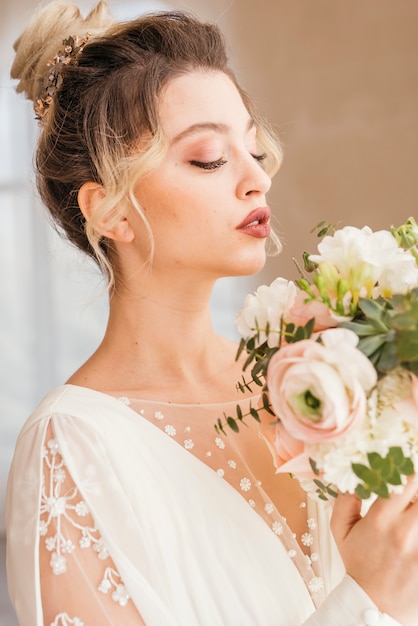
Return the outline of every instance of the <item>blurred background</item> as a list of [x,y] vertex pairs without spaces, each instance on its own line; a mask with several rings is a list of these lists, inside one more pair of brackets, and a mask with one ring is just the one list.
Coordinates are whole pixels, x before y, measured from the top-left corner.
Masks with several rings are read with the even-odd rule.
[[[110,0],[111,11],[122,20],[150,10],[185,9],[220,25],[228,40],[231,62],[242,84],[254,99],[261,114],[270,121],[282,139],[286,157],[269,196],[275,226],[285,245],[281,256],[270,259],[264,271],[254,278],[221,280],[212,302],[214,322],[221,333],[235,337],[234,318],[247,292],[255,289],[258,284],[271,282],[276,276],[297,277],[292,257],[299,260],[304,249],[313,251],[317,243],[310,231],[321,219],[334,224],[386,228],[403,223],[410,215],[417,217],[418,179],[418,36],[418,3],[413,0],[199,0],[160,2],[135,0]],[[4,502],[7,474],[18,432],[24,420],[48,389],[63,382],[100,342],[106,321],[107,304],[101,279],[94,267],[66,245],[51,228],[33,189],[32,156],[38,130],[30,103],[15,94],[8,74],[13,56],[12,45],[37,5],[38,0],[6,0],[0,24],[0,465],[0,587],[0,626],[17,625],[7,600],[4,567]],[[78,4],[87,12],[94,4],[83,0]]]

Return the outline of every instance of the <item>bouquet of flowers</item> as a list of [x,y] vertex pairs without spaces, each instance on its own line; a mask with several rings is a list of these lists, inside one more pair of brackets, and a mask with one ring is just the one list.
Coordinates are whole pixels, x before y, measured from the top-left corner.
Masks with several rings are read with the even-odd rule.
[[262,423],[262,432],[272,452],[277,471],[293,473],[309,489],[313,488],[323,500],[337,491],[355,493],[364,500],[375,494],[384,498],[401,489],[408,476],[418,472],[418,226],[412,217],[399,228],[374,232],[368,227],[335,229],[322,223],[318,225],[320,241],[317,254],[304,254],[304,270],[298,266],[301,277],[294,282],[279,277],[269,286],[262,286],[246,297],[245,304],[237,319],[238,330],[242,336],[238,354],[247,351],[243,380],[237,384],[241,390],[250,389],[253,383],[261,387],[261,403],[244,414],[238,405],[236,417],[224,415],[215,427],[224,432],[226,424],[236,432],[248,414]]

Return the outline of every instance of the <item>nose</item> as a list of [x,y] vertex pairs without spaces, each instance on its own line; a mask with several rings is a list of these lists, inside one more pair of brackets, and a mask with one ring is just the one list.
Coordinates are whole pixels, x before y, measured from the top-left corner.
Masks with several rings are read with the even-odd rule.
[[239,181],[237,185],[237,195],[240,199],[244,199],[252,195],[265,195],[269,190],[271,186],[271,177],[266,173],[261,165],[251,154],[247,153],[243,158],[242,162],[240,165],[240,174]]

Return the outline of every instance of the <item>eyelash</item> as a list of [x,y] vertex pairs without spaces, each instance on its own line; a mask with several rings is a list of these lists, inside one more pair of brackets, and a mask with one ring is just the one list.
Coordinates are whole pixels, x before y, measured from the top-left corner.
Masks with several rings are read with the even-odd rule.
[[[228,162],[221,158],[217,160],[209,162],[203,162],[195,160],[190,161],[191,165],[198,167],[205,170],[213,171],[218,169],[222,166]],[[267,154],[265,153],[258,155],[252,155],[255,160],[260,163],[267,158]]]

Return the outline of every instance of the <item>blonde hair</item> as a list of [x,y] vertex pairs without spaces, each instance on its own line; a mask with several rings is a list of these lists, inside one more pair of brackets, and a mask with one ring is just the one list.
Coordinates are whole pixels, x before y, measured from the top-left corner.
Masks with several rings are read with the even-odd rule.
[[[87,17],[83,18],[77,6],[64,1],[52,2],[39,10],[15,45],[16,56],[11,71],[12,78],[19,79],[17,89],[35,102],[40,97],[41,83],[48,71],[47,63],[62,47],[63,40],[70,36],[91,34],[76,63],[63,66],[61,84],[43,121],[36,153],[37,184],[42,199],[59,229],[73,244],[96,260],[108,278],[110,288],[115,283],[114,261],[111,241],[99,235],[98,223],[105,221],[109,229],[134,205],[149,233],[149,259],[153,254],[153,239],[150,226],[135,197],[135,190],[142,176],[159,165],[165,151],[165,143],[158,117],[158,99],[162,90],[172,78],[195,69],[223,72],[233,80],[257,126],[260,147],[267,155],[265,168],[272,176],[280,165],[281,155],[279,144],[266,124],[259,120],[248,97],[239,86],[229,66],[222,35],[215,25],[201,22],[191,15],[181,12],[165,12],[145,15],[125,23],[116,23],[111,17],[106,3],[101,0]],[[78,193],[83,184],[92,181],[102,185],[106,192],[103,203],[86,223],[78,205]],[[138,147],[145,138],[147,144],[141,151]]]

